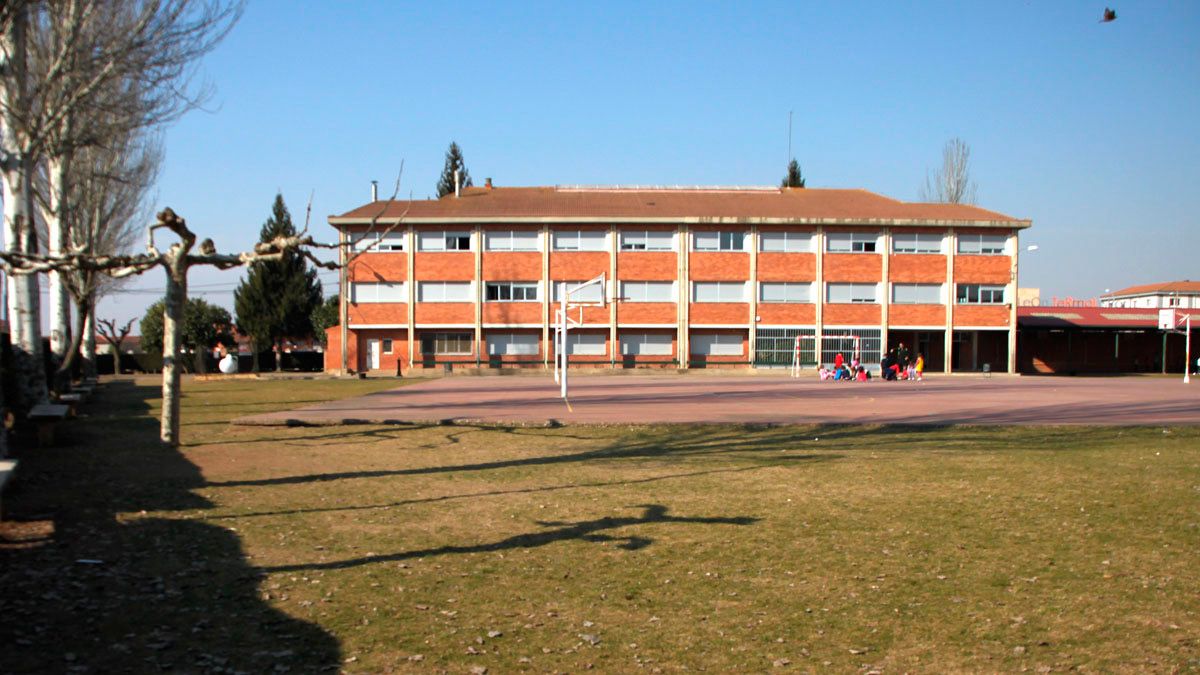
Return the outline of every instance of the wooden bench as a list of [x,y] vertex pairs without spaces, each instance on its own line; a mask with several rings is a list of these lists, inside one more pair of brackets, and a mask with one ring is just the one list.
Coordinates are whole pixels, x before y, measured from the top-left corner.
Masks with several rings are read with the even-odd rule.
[[[2,496],[3,490],[10,477],[15,473],[18,461],[9,459],[0,459],[0,496]],[[2,501],[0,501],[0,520],[3,520],[3,508]]]
[[56,424],[66,418],[69,412],[69,405],[44,403],[33,406],[27,418],[37,424],[38,442],[39,447],[47,447],[54,445],[54,428]]
[[69,409],[69,416],[73,417],[77,415],[78,406],[86,400],[86,394],[78,392],[70,392],[72,393],[60,394],[57,398],[58,403],[67,405]]

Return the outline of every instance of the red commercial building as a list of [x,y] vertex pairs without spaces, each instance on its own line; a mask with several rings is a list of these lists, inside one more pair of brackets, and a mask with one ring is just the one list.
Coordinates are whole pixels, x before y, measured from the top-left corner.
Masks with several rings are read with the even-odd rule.
[[839,352],[874,365],[887,350],[903,342],[911,352],[924,354],[927,371],[1014,371],[1016,364],[1016,299],[1019,235],[1031,222],[969,205],[906,203],[862,190],[767,188],[484,187],[433,200],[374,202],[328,219],[344,241],[362,252],[345,270],[341,326],[330,328],[327,371],[399,371],[460,366],[547,367],[553,356],[553,315],[558,285],[606,275],[608,305],[581,308],[568,343],[571,365],[590,367],[778,367],[791,365],[798,335],[803,364],[831,363]]

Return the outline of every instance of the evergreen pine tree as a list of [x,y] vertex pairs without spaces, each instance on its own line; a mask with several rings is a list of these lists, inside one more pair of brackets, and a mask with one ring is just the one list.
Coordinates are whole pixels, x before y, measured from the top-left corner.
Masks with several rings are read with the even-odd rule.
[[[240,283],[234,294],[239,330],[251,336],[254,348],[253,371],[259,371],[258,353],[262,348],[277,347],[275,369],[280,371],[283,351],[282,341],[289,337],[305,337],[312,334],[311,316],[313,309],[321,304],[323,295],[317,271],[309,268],[306,260],[294,251],[287,251],[281,259],[254,262],[250,265],[246,279]],[[280,236],[291,236],[297,234],[281,194],[276,195],[272,215],[264,224],[260,232],[260,241],[266,243]]]
[[452,141],[446,153],[445,164],[443,171],[437,185],[437,193],[439,198],[449,194],[453,194],[455,190],[455,170],[459,170],[459,181],[462,188],[471,187],[473,184],[468,170],[465,165],[461,150],[457,144]]
[[805,180],[802,175],[800,167],[796,159],[792,159],[788,165],[787,174],[781,183],[781,187],[805,188]]

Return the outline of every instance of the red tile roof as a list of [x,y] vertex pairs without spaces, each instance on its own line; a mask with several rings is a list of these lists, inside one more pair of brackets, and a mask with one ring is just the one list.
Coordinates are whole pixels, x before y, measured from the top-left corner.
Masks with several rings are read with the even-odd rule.
[[969,205],[908,203],[859,189],[699,188],[623,188],[515,187],[507,188],[467,188],[458,199],[451,195],[439,199],[369,203],[328,220],[333,225],[366,223],[376,216],[386,220],[403,216],[407,222],[499,222],[521,220],[627,220],[631,221],[733,219],[751,222],[866,223],[901,224],[948,224],[962,226],[1028,228],[1032,222]]
[[1148,295],[1174,293],[1200,294],[1200,282],[1186,280],[1133,286],[1105,294],[1101,297],[1109,298],[1136,295]]
[[[1026,328],[1158,328],[1158,310],[1143,308],[1074,307],[1017,307],[1018,327]],[[1193,315],[1193,321],[1200,319],[1200,310],[1180,310]]]

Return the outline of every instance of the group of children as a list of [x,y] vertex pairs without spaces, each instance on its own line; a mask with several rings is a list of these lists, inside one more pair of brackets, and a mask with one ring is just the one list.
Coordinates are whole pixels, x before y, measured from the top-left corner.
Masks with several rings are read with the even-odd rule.
[[[923,355],[918,354],[914,360],[901,342],[897,348],[888,351],[881,361],[881,377],[886,380],[914,380],[918,381],[923,379],[924,362]],[[854,380],[864,382],[871,378],[871,374],[855,357],[847,364],[842,353],[836,353],[833,368],[828,368],[823,365],[819,368],[818,374],[821,381],[829,380],[846,381]]]

